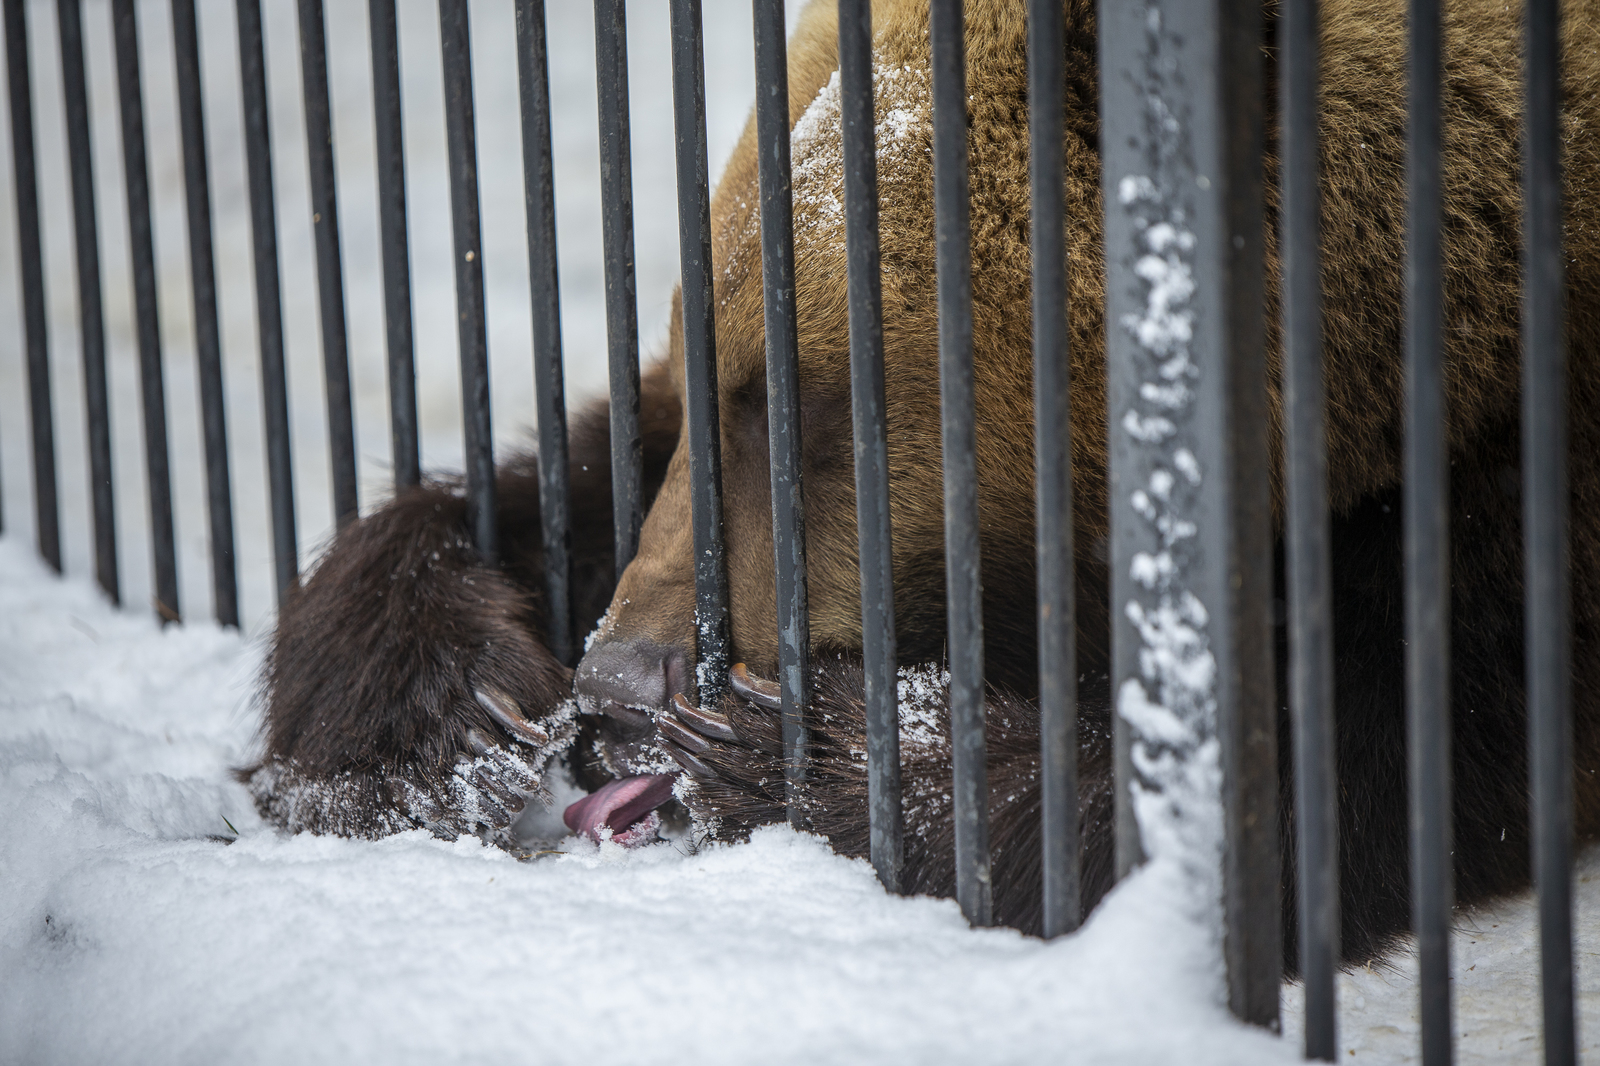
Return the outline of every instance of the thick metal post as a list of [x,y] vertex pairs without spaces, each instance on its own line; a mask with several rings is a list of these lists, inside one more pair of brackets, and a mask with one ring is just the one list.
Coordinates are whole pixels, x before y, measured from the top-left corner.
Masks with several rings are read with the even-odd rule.
[[101,279],[86,79],[84,66],[80,0],[56,0],[65,105],[65,118],[70,170],[84,384],[96,577],[99,585],[113,603],[121,603],[115,530],[115,515]]
[[839,0],[840,121],[842,126],[853,437],[862,619],[862,643],[867,730],[870,857],[879,879],[890,892],[902,891],[903,839],[891,518],[881,311],[881,287],[870,10],[869,0]]
[[171,0],[181,139],[184,163],[189,249],[208,494],[214,610],[219,624],[236,627],[239,623],[235,545],[215,275],[208,165],[203,108],[203,95],[194,0]]
[[1040,673],[1043,932],[1048,938],[1075,930],[1081,921],[1077,763],[1077,732],[1070,400],[1070,365],[1064,193],[1064,24],[1060,0],[1030,0],[1028,31],[1034,335],[1034,377]]
[[37,188],[25,0],[4,0],[8,85],[18,237],[29,403],[37,549],[47,564],[58,573],[62,570],[52,407]]
[[128,207],[130,250],[139,359],[148,500],[150,511],[154,585],[153,608],[163,624],[181,620],[177,580],[164,381],[149,197],[149,182],[136,17],[133,0],[112,0],[111,10],[116,62],[125,184]]
[[280,604],[282,595],[298,578],[298,552],[276,226],[276,215],[260,0],[237,0],[236,9],[240,56],[241,84],[254,258],[254,274],[275,573],[275,588]]
[[[1113,680],[1122,752],[1119,769],[1119,867],[1139,857],[1132,808],[1139,796],[1160,796],[1141,805],[1145,846],[1164,849],[1204,881],[1220,872],[1230,1007],[1243,1020],[1275,1028],[1281,966],[1275,682],[1271,632],[1272,540],[1269,492],[1263,307],[1261,10],[1250,0],[1128,6],[1108,0],[1099,7],[1103,128],[1130,131],[1104,143],[1109,336],[1107,353],[1111,435]],[[1221,770],[1222,840],[1203,829],[1216,807],[1216,771]]]
[[1407,167],[1408,198],[1406,275],[1406,420],[1403,503],[1406,604],[1408,746],[1409,750],[1413,927],[1420,961],[1422,1058],[1426,1066],[1441,1066],[1453,1060],[1449,955],[1450,918],[1452,909],[1450,743],[1448,458],[1444,432],[1444,388],[1442,368],[1441,197],[1441,33],[1439,0],[1411,0]]
[[490,406],[489,376],[481,253],[482,248],[467,0],[439,0],[454,247],[458,327],[469,512],[474,541],[484,566],[498,565],[497,505]]
[[975,925],[992,924],[992,899],[984,722],[983,639],[973,365],[964,21],[961,0],[932,0],[930,15],[934,124],[934,178],[945,521],[945,553],[950,681],[949,697],[953,756],[953,794],[957,899],[966,918]]
[[334,513],[340,529],[358,517],[357,477],[334,158],[327,74],[326,44],[322,0],[297,0],[303,100],[305,114],[313,228],[317,260],[318,299],[323,355]]
[[1281,244],[1284,357],[1284,427],[1286,456],[1288,600],[1290,627],[1290,706],[1294,727],[1300,964],[1305,993],[1305,1057],[1332,1062],[1336,1052],[1336,970],[1339,956],[1338,831],[1333,714],[1333,648],[1330,553],[1321,343],[1320,204],[1318,189],[1318,25],[1316,0],[1285,0],[1280,24],[1281,164],[1282,211]]
[[616,572],[619,578],[636,553],[643,519],[642,492],[642,440],[639,427],[640,379],[634,259],[626,20],[625,0],[595,0],[596,58],[610,405],[611,463]]
[[515,11],[521,112],[525,200],[531,291],[541,519],[547,599],[547,643],[553,655],[566,666],[576,665],[577,653],[571,597],[568,446],[562,363],[547,48],[543,0],[518,0]]
[[1528,0],[1525,54],[1523,395],[1522,446],[1526,605],[1525,610],[1534,878],[1538,893],[1545,1062],[1550,1066],[1568,1066],[1577,1062],[1577,1038],[1574,1014],[1572,864],[1574,830],[1571,698],[1571,649],[1568,526],[1566,358],[1564,344],[1564,279],[1562,236],[1560,9],[1558,0]]
[[672,0],[670,8],[680,246],[682,269],[682,329],[686,375],[686,409],[690,467],[696,590],[697,700],[701,706],[716,707],[727,688],[730,646],[727,575],[722,526],[720,443],[713,290],[709,179],[706,141],[701,0]]
[[382,253],[388,386],[394,486],[397,492],[420,483],[420,469],[411,287],[409,264],[404,147],[395,0],[368,0],[372,59],[379,217]]

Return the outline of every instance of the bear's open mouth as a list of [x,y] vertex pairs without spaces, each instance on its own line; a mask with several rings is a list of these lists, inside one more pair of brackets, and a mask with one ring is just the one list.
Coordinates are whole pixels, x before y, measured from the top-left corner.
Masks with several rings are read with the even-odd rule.
[[599,842],[609,830],[610,839],[627,847],[636,847],[656,839],[661,820],[655,809],[671,799],[675,774],[648,774],[631,776],[610,782],[592,794],[568,806],[562,817],[569,830]]

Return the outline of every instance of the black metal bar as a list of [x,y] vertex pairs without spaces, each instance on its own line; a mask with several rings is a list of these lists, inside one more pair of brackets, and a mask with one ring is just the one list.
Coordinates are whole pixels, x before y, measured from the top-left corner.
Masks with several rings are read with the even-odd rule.
[[44,294],[25,0],[4,0],[8,85],[20,268],[28,385],[37,548],[47,564],[59,574],[62,568],[47,325]]
[[1574,818],[1571,703],[1571,635],[1569,613],[1566,357],[1564,347],[1564,278],[1562,228],[1560,10],[1557,0],[1528,0],[1525,47],[1523,397],[1522,448],[1526,589],[1526,638],[1534,877],[1538,892],[1545,1063],[1564,1066],[1578,1062],[1574,1010],[1572,869]]
[[216,618],[221,625],[237,627],[239,622],[233,519],[215,276],[208,166],[203,109],[203,97],[194,0],[171,0],[181,139],[183,152],[190,259],[206,467],[211,546],[213,594]]
[[611,465],[616,573],[620,576],[636,554],[643,520],[642,491],[643,450],[639,424],[640,380],[634,252],[626,22],[625,0],[594,0],[596,53],[610,405]]
[[276,216],[260,0],[237,0],[236,11],[254,262],[254,274],[275,573],[275,591],[279,599],[298,577],[298,553],[276,227]]
[[454,248],[466,466],[470,519],[474,542],[485,565],[498,564],[497,508],[489,386],[489,373],[481,255],[481,234],[467,0],[439,0]]
[[934,111],[934,178],[945,521],[945,556],[948,618],[947,645],[951,682],[949,695],[953,758],[953,794],[957,899],[972,925],[992,924],[992,903],[984,717],[983,638],[973,365],[964,21],[961,0],[933,0],[929,9]]
[[149,196],[148,171],[136,15],[133,0],[112,0],[111,9],[115,50],[138,347],[154,583],[153,606],[162,624],[181,620],[177,578],[164,381]]
[[101,281],[86,80],[84,70],[80,0],[56,0],[65,105],[65,117],[70,169],[88,444],[96,579],[113,603],[121,603],[116,546],[114,500]]
[[1452,896],[1450,766],[1448,458],[1443,428],[1441,233],[1440,0],[1410,0],[1407,171],[1408,199],[1406,277],[1406,421],[1403,504],[1406,600],[1408,743],[1409,748],[1413,929],[1417,939],[1420,969],[1422,1059],[1427,1066],[1439,1066],[1453,1059],[1449,957],[1449,937]]
[[577,654],[571,596],[570,525],[568,447],[562,361],[547,47],[544,0],[518,0],[515,10],[531,299],[541,518],[547,598],[547,641],[552,654],[562,663],[575,666]]
[[1070,393],[1070,343],[1066,259],[1064,172],[1064,22],[1060,0],[1030,0],[1028,30],[1032,254],[1033,266],[1034,374],[1040,674],[1043,933],[1050,938],[1077,929],[1081,919],[1078,830],[1077,739]]
[[801,802],[807,767],[808,737],[803,715],[810,702],[809,630],[802,474],[801,406],[795,300],[789,105],[784,1],[754,0],[753,15],[757,94],[756,109],[761,207],[768,419],[775,562],[782,726],[789,823],[799,826],[805,823]]
[[1221,468],[1229,480],[1226,519],[1227,573],[1218,600],[1226,604],[1227,622],[1217,654],[1219,666],[1218,707],[1222,743],[1226,841],[1224,874],[1225,942],[1230,1008],[1242,1021],[1277,1029],[1282,968],[1281,852],[1278,825],[1280,786],[1277,739],[1278,700],[1273,642],[1274,542],[1270,476],[1265,336],[1264,215],[1265,88],[1260,45],[1266,28],[1259,0],[1229,0],[1218,5],[1217,52],[1219,98],[1206,123],[1215,123],[1215,156],[1222,171],[1220,257],[1224,283],[1216,301],[1226,330],[1214,355],[1225,380],[1220,414]]
[[853,437],[861,598],[865,709],[867,726],[870,858],[880,880],[889,891],[901,892],[903,867],[903,822],[900,759],[891,517],[881,307],[881,286],[872,58],[871,10],[869,0],[839,0],[840,123],[842,128]]
[[421,475],[419,452],[411,286],[406,211],[406,190],[396,11],[394,0],[369,0],[369,19],[372,60],[379,214],[382,254],[393,476],[396,491],[419,484]]
[[682,271],[681,302],[696,585],[697,699],[701,706],[717,707],[726,689],[730,647],[727,574],[722,525],[720,442],[713,288],[709,180],[706,137],[701,6],[699,0],[671,0],[670,10],[678,204]]
[[1285,346],[1283,367],[1287,502],[1286,526],[1290,636],[1290,709],[1293,716],[1298,864],[1300,963],[1305,999],[1304,1057],[1332,1062],[1336,1053],[1336,971],[1339,953],[1337,797],[1334,759],[1330,533],[1328,509],[1321,340],[1320,203],[1318,188],[1318,0],[1286,0],[1281,10],[1280,45],[1283,332]]
[[335,166],[328,90],[325,33],[322,0],[297,0],[303,99],[305,114],[313,228],[317,260],[318,300],[322,341],[334,510],[337,524],[341,529],[358,516],[357,476],[336,189]]

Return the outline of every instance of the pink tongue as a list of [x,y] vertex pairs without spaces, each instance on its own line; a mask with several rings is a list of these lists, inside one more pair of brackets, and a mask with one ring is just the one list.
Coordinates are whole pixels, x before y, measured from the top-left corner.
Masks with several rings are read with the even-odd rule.
[[564,823],[572,831],[599,841],[602,827],[609,827],[614,834],[620,835],[671,798],[674,774],[633,776],[609,783],[594,793],[568,806],[563,815]]

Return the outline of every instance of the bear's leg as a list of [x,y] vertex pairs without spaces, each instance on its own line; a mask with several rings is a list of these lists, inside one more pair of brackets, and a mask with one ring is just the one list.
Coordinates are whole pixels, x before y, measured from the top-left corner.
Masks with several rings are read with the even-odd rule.
[[[786,820],[777,687],[772,683],[749,676],[741,666],[734,668],[731,693],[717,712],[696,708],[679,698],[675,712],[657,722],[662,745],[688,772],[690,781],[683,797],[705,833],[719,839],[742,839],[756,826]],[[1041,928],[1038,710],[1031,702],[993,691],[986,705],[990,834],[996,921],[1035,933]],[[902,671],[900,725],[904,837],[902,888],[908,894],[955,895],[955,871],[947,679],[934,667]],[[868,856],[867,781],[863,679],[859,663],[828,656],[814,666],[813,699],[808,718],[811,740],[808,779],[800,801],[807,828],[828,838],[835,851],[854,857]],[[1104,691],[1085,691],[1079,695],[1079,803],[1083,909],[1091,908],[1112,884],[1114,839],[1109,704]]]
[[[264,816],[287,829],[373,837],[424,825],[441,836],[502,831],[539,786],[549,756],[568,753],[580,725],[571,698],[571,672],[544,646],[545,593],[536,462],[527,456],[510,461],[497,475],[501,567],[482,567],[470,542],[466,501],[450,487],[432,482],[406,492],[338,534],[311,573],[285,595],[261,683],[264,749],[260,762],[242,772]],[[580,633],[603,613],[615,583],[607,411],[599,405],[574,418],[570,434],[571,522],[573,613]],[[641,418],[645,506],[658,488],[677,437],[678,405],[665,369],[657,366],[643,381]],[[573,767],[581,783],[592,783],[593,768],[580,758]]]

